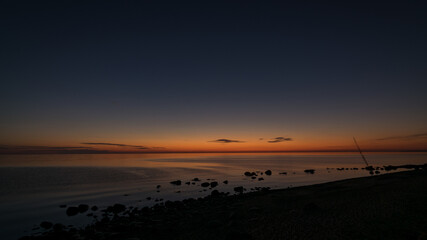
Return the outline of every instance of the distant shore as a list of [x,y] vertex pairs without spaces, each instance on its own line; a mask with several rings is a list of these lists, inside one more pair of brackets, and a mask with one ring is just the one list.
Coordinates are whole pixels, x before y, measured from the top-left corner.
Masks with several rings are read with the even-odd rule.
[[133,209],[118,204],[105,210],[105,217],[82,229],[68,228],[59,224],[53,225],[43,236],[29,236],[20,239],[188,239],[427,239],[427,170],[424,169],[372,176],[288,189],[274,190],[265,189],[257,192],[228,196],[215,190],[209,197],[173,202],[168,201],[152,208]]

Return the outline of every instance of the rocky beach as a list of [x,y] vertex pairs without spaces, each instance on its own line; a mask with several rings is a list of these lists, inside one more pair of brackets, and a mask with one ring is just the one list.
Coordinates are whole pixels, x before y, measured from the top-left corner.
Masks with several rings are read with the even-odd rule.
[[93,223],[83,227],[65,226],[59,223],[44,222],[40,224],[40,229],[45,229],[41,234],[23,237],[20,239],[149,239],[427,239],[427,173],[425,165],[419,166],[396,166],[400,168],[414,168],[415,170],[337,181],[323,184],[275,190],[260,187],[257,191],[242,194],[243,188],[234,189],[237,194],[222,193],[212,188],[210,196],[202,198],[179,201],[166,201],[150,207],[139,208],[117,204],[98,210],[96,206],[85,206],[68,207],[67,211],[72,211],[76,214],[90,210],[89,217],[95,216]]

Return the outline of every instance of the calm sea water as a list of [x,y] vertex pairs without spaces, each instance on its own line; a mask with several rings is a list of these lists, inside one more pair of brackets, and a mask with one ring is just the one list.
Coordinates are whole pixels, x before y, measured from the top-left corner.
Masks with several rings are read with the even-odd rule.
[[[47,221],[78,225],[89,223],[93,220],[83,214],[71,217],[67,216],[64,208],[59,208],[59,205],[75,206],[82,203],[97,206],[101,208],[117,203],[138,207],[150,206],[156,203],[154,199],[175,200],[209,195],[212,190],[200,187],[201,182],[219,181],[219,186],[214,189],[233,193],[233,187],[243,186],[247,189],[259,187],[284,188],[325,182],[356,177],[369,176],[367,171],[360,170],[364,165],[359,155],[355,154],[134,154],[102,154],[83,155],[75,154],[63,155],[0,155],[0,236],[4,239],[16,239],[20,236],[41,231],[32,229],[42,221]],[[372,153],[367,155],[368,162],[374,166],[427,163],[427,153],[397,154]],[[266,171],[267,169],[274,173],[270,176],[263,176],[264,181],[253,180],[243,175],[244,171]],[[196,177],[202,180],[195,185],[185,185],[184,183]],[[359,168],[359,170],[338,171],[326,168]],[[182,180],[184,184],[177,186],[171,185],[169,181]],[[316,169],[315,175],[304,173],[304,169]],[[230,184],[223,184],[223,180],[228,180]],[[156,185],[161,185],[158,193]],[[279,172],[288,172],[280,176]]]

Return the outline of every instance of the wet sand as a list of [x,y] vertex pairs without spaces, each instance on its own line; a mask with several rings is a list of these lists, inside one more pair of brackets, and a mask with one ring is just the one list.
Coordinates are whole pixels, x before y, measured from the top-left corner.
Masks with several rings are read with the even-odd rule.
[[269,190],[229,196],[215,191],[209,197],[175,202],[168,201],[151,208],[133,209],[118,205],[105,210],[105,217],[82,229],[66,228],[59,224],[53,226],[42,236],[25,237],[21,239],[186,239],[427,239],[427,173],[425,169],[359,178],[289,189]]

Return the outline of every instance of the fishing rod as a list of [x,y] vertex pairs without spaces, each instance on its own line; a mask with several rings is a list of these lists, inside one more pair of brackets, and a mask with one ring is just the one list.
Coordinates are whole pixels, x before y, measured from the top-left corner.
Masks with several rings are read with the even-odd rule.
[[359,146],[354,136],[353,138],[354,142],[357,147],[357,148],[359,152],[367,167],[369,167],[369,165]]

